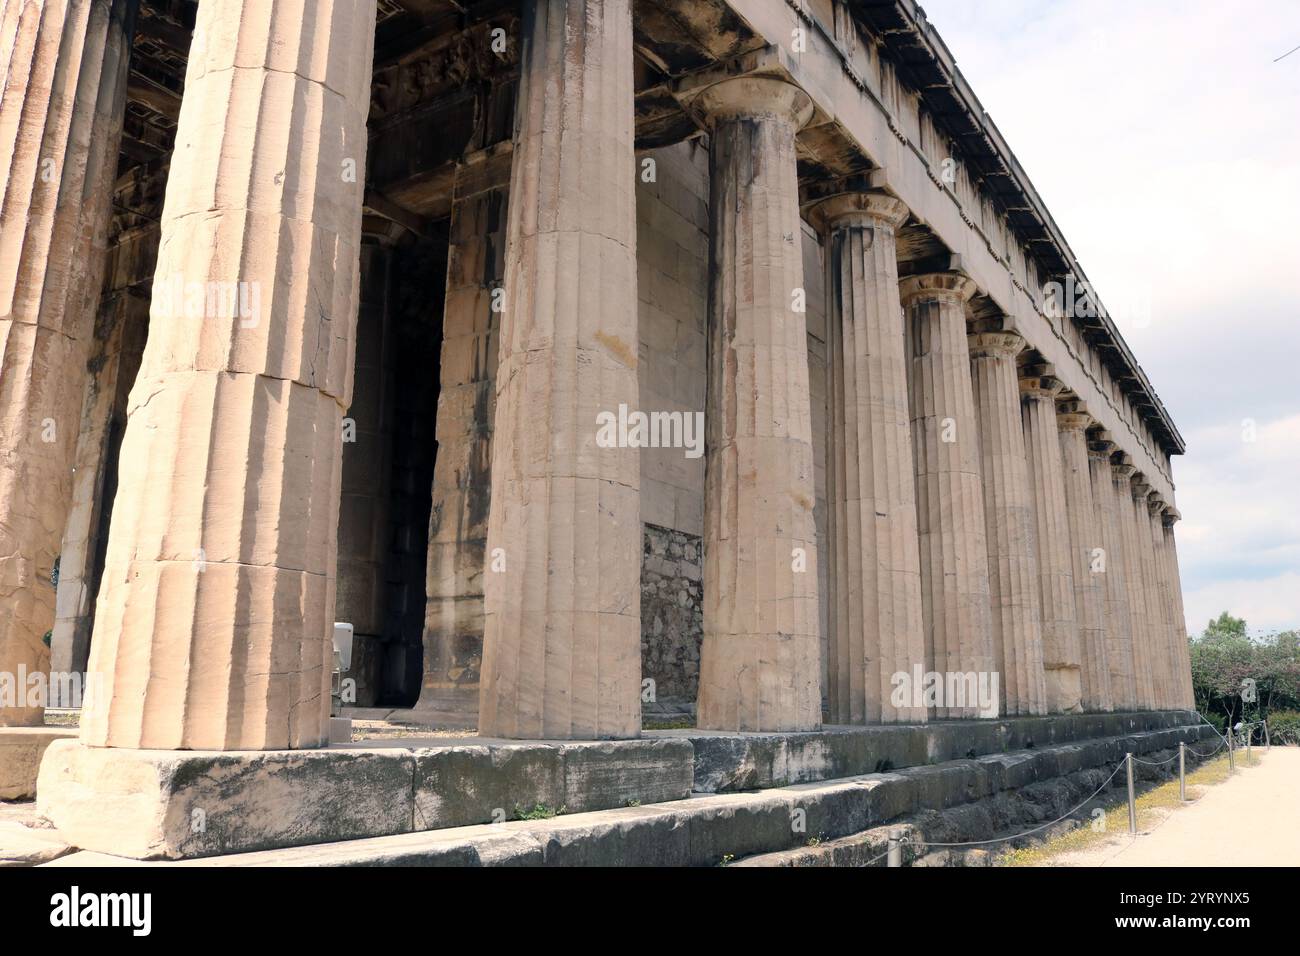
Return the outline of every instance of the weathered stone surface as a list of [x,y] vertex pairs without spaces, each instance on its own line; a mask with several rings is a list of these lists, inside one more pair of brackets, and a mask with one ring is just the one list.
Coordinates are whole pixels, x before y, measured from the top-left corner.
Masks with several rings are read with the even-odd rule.
[[1008,716],[1046,713],[1049,706],[1043,664],[1043,635],[1037,575],[1038,560],[1034,500],[1030,483],[1017,382],[1016,357],[1026,346],[1021,335],[1001,330],[972,334],[969,338],[972,383],[979,420],[980,457],[987,529],[989,583],[992,613],[992,631],[1002,694],[1002,713]]
[[[751,793],[702,794],[678,802],[401,835],[320,846],[281,849],[156,865],[279,866],[342,865],[716,866],[754,855],[805,847],[812,841],[835,840],[918,812],[950,810],[1011,796],[1064,813],[1072,789],[1061,786],[1060,778],[1087,774],[1093,789],[1128,753],[1165,755],[1182,740],[1192,743],[1215,735],[1210,726],[1180,723],[1188,714],[1148,715],[1155,720],[1175,719],[1175,727],[954,761],[893,772],[864,774],[820,783],[780,787]],[[121,858],[76,853],[50,865],[108,865]],[[855,732],[895,732],[901,728],[866,728]],[[985,728],[987,724],[965,724],[966,729]]]
[[794,135],[808,119],[812,108],[804,92],[775,78],[737,78],[709,87],[699,101],[711,130],[711,267],[716,273],[709,302],[704,579],[704,626],[697,725],[702,728],[739,731],[806,730],[821,724],[816,538],[813,513],[815,494],[806,321],[796,302],[804,286]]
[[70,740],[51,752],[43,764],[38,810],[76,847],[138,858],[184,858],[497,822],[537,811],[576,813],[685,799],[692,792],[693,748],[682,739],[523,744],[475,739],[447,746],[428,746],[431,740],[414,738],[398,746],[374,747],[363,743],[300,751],[201,752],[89,748]]
[[926,719],[926,708],[909,700],[900,708],[892,699],[894,674],[911,674],[914,664],[925,665],[925,651],[904,332],[897,277],[896,230],[906,220],[907,209],[895,199],[881,194],[850,192],[821,201],[812,213],[827,231],[830,314],[828,318],[831,373],[829,490],[831,517],[827,706],[833,723],[913,722]]
[[99,675],[82,714],[82,736],[89,744],[141,748],[182,747],[229,750],[319,746],[327,740],[343,410],[350,404],[364,164],[375,7],[367,2],[265,4],[244,0],[234,4],[203,3],[199,7],[166,199],[145,356],[132,395],[89,667]]
[[648,524],[644,528],[641,581],[642,645],[642,679],[653,681],[653,700],[642,700],[645,713],[689,711],[698,697],[699,662],[703,628],[703,574],[702,539],[696,535]]
[[1101,431],[1089,441],[1089,469],[1101,535],[1101,560],[1108,666],[1115,710],[1135,710],[1139,707],[1132,646],[1132,630],[1126,585],[1123,579],[1123,547],[1119,524],[1119,503],[1110,460],[1115,445]]
[[287,846],[405,832],[413,829],[411,789],[416,757],[405,750],[350,750],[207,752],[147,750],[88,747],[70,740],[52,745],[43,761],[38,789],[38,810],[73,846],[139,858],[204,856],[277,846]]
[[1028,473],[1035,507],[1038,575],[1043,641],[1043,666],[1047,684],[1049,711],[1059,713],[1077,712],[1083,708],[1081,665],[1069,528],[1055,402],[1063,387],[1047,367],[1026,368],[1020,382]]
[[1098,505],[1094,500],[1086,431],[1093,421],[1079,402],[1070,402],[1058,410],[1057,418],[1065,492],[1076,612],[1078,617],[1083,709],[1090,711],[1107,711],[1113,708],[1105,619],[1104,570],[1104,550]]
[[[0,674],[49,670],[48,634],[54,625],[55,569],[72,496],[72,476],[89,347],[102,273],[113,178],[125,104],[126,69],[132,14],[125,0],[5,2],[0,13],[0,238]],[[44,701],[22,700],[0,707],[0,726],[40,726]]]
[[1163,712],[1074,714],[974,722],[934,722],[924,725],[856,728],[834,727],[811,733],[763,734],[703,734],[691,731],[650,732],[650,737],[688,738],[694,747],[695,792],[729,792],[812,782],[873,772],[881,772],[965,758],[1125,734],[1168,729],[1196,721],[1194,714],[1178,711]]
[[438,444],[432,495],[426,580],[425,655],[423,681],[417,709],[459,716],[472,726],[477,720],[483,647],[485,562],[490,504],[493,418],[496,406],[496,374],[500,335],[501,308],[492,306],[504,283],[508,194],[503,188],[475,191],[473,167],[458,169],[451,210],[436,432]]
[[[965,304],[976,291],[971,280],[956,274],[931,274],[906,278],[899,289],[908,327],[909,397],[915,471],[927,661],[930,669],[943,673],[992,673],[998,668],[992,632],[984,495],[980,469],[980,447],[966,335]],[[979,708],[940,705],[932,716],[943,718],[978,717]]]
[[29,799],[36,794],[38,773],[42,758],[47,748],[56,740],[76,738],[76,730],[41,726],[37,727],[0,727],[0,800],[16,800]]
[[1117,453],[1118,462],[1113,461],[1112,468],[1116,480],[1118,524],[1124,550],[1125,584],[1127,588],[1131,623],[1135,681],[1139,706],[1154,710],[1157,706],[1151,653],[1152,629],[1147,587],[1147,570],[1139,536],[1139,516],[1146,516],[1145,497],[1149,490],[1123,453]]
[[73,852],[74,848],[59,838],[54,830],[28,827],[16,822],[0,821],[0,867],[23,866],[33,866],[47,863]]
[[485,629],[478,728],[483,734],[515,738],[630,738],[640,734],[640,556],[639,461],[636,447],[598,447],[599,416],[637,405],[636,260],[634,196],[632,19],[629,0],[612,0],[595,7],[580,0],[548,0],[527,6],[512,169],[496,415],[493,435],[488,554],[499,548],[504,570],[487,572],[484,589]]
[[1189,709],[1195,707],[1195,701],[1190,664],[1190,651],[1188,643],[1174,530],[1174,525],[1182,517],[1176,509],[1167,504],[1163,518],[1163,532],[1165,571],[1172,597],[1172,619],[1173,641],[1177,654],[1176,706]]

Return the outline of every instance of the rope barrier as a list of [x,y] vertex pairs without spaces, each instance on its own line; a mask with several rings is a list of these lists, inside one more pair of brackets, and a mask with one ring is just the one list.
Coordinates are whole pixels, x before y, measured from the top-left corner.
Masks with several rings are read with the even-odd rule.
[[[1179,758],[1177,753],[1164,761],[1149,761],[1127,755],[1102,784],[1092,794],[1061,817],[1028,830],[993,839],[950,843],[916,840],[909,838],[871,859],[864,865],[869,866],[888,856],[893,849],[908,846],[935,848],[975,847],[995,844],[1027,837],[1069,819],[1106,789],[1118,773],[1125,768],[1127,761],[1131,758],[1134,762],[1150,766],[1163,766]],[[1216,748],[1207,754],[1202,754],[1190,747],[1185,746],[1185,751],[1193,754],[1199,758],[1206,759],[1219,752],[1227,743],[1227,737],[1219,733],[1220,741]]]
[[[1075,807],[1059,818],[1026,831],[988,840],[953,843],[942,843],[907,839],[900,846],[935,847],[956,847],[989,845],[1026,837],[1055,825],[1071,817],[1090,802],[1109,785],[1111,781],[1126,765],[1122,760],[1119,765],[1106,780],[1087,798]],[[871,859],[864,865],[869,866],[888,855],[893,846],[885,852]]]

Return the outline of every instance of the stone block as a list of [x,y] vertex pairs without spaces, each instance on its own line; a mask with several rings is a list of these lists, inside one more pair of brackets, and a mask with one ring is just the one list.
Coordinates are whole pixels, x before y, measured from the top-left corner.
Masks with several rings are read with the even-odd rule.
[[87,747],[68,739],[51,745],[42,764],[38,789],[38,811],[74,846],[136,858],[183,858],[352,839],[407,832],[412,829],[411,787],[416,758],[407,751],[346,749],[248,752],[159,751]]
[[578,813],[635,804],[655,804],[689,798],[693,784],[693,748],[687,740],[647,739],[647,740],[565,744],[560,748],[564,771],[564,804],[569,812]]
[[531,810],[539,805],[554,809],[564,805],[564,769],[559,748],[541,744],[507,744],[494,747],[479,745],[420,750],[416,755],[414,794],[416,820],[422,829],[459,826],[513,819],[519,810]]
[[42,758],[47,749],[54,741],[74,738],[78,735],[75,729],[37,726],[39,727],[0,727],[0,800],[14,800],[29,799],[36,795],[38,774]]

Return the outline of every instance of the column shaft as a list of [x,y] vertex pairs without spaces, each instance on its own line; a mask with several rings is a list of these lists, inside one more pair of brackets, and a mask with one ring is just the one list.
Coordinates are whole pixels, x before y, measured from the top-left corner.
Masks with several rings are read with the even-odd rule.
[[1073,408],[1057,416],[1064,481],[1076,609],[1078,616],[1083,705],[1086,711],[1108,711],[1114,709],[1108,658],[1104,587],[1100,562],[1094,562],[1094,552],[1104,554],[1098,509],[1093,496],[1086,431],[1092,420],[1090,416]]
[[503,280],[507,203],[504,189],[454,197],[451,213],[437,420],[438,452],[435,466],[426,589],[427,604],[424,633],[425,657],[423,683],[417,707],[472,722],[477,715],[483,647],[484,582],[491,487],[492,436],[501,312],[493,309],[492,300]]
[[350,405],[364,166],[375,13],[374,0],[201,1],[198,12],[162,221],[148,341],[130,401],[120,477],[97,611],[81,737],[90,745],[170,749],[264,749],[319,746],[327,741],[343,411]]
[[637,404],[636,253],[634,196],[632,19],[629,0],[541,0],[526,6],[507,229],[505,310],[502,314],[484,592],[484,643],[479,728],[484,735],[526,738],[628,738],[640,734],[640,574],[641,546],[639,455],[635,447],[601,447],[596,443],[600,417]]
[[913,665],[925,665],[915,490],[906,375],[906,350],[897,274],[895,231],[907,217],[901,202],[880,194],[853,193],[824,200],[814,214],[827,223],[831,396],[832,575],[828,700],[832,723],[925,721],[927,710],[908,694],[900,704],[894,701],[894,675],[907,674],[909,689]]
[[1047,689],[1043,666],[1043,647],[1038,589],[1034,505],[1029,477],[1017,379],[1016,356],[1024,347],[1024,339],[1013,331],[982,332],[970,336],[971,372],[979,423],[979,439],[988,549],[988,570],[991,599],[993,644],[1001,677],[1003,713],[1009,715],[1047,713]]
[[1134,668],[1131,618],[1124,575],[1123,545],[1119,525],[1119,501],[1110,461],[1113,444],[1105,439],[1092,442],[1089,449],[1089,464],[1101,533],[1101,553],[1090,555],[1090,563],[1099,563],[1105,603],[1105,626],[1107,638],[1107,662],[1114,705],[1117,710],[1134,710],[1138,708],[1137,689]]
[[1170,604],[1171,598],[1166,578],[1163,556],[1163,525],[1160,517],[1164,509],[1163,500],[1155,493],[1148,498],[1146,511],[1139,516],[1144,546],[1149,558],[1149,576],[1148,585],[1151,594],[1156,662],[1155,672],[1159,708],[1173,709],[1177,695],[1174,688],[1177,672],[1175,659],[1176,649],[1173,639],[1173,616]]
[[1022,410],[1029,474],[1035,507],[1039,589],[1043,640],[1043,657],[1050,711],[1056,713],[1077,712],[1083,708],[1081,658],[1075,601],[1073,565],[1061,453],[1054,401],[1062,388],[1054,379],[1042,376],[1021,380]]
[[1132,649],[1138,706],[1142,709],[1155,709],[1155,700],[1151,664],[1151,632],[1147,596],[1143,553],[1138,543],[1138,513],[1132,465],[1116,466],[1119,523],[1124,552],[1125,582],[1127,587],[1132,633]]
[[[72,498],[73,468],[87,373],[86,363],[100,289],[113,182],[125,104],[126,70],[134,7],[125,0],[6,0],[0,7],[0,285],[0,671],[23,685],[22,674],[47,671],[55,602],[54,571]],[[27,700],[22,686],[20,706],[0,708],[0,725],[42,723],[41,700]]]
[[364,236],[360,250],[359,292],[353,368],[353,402],[347,413],[342,457],[338,533],[336,619],[354,625],[352,663],[348,676],[354,683],[356,706],[374,706],[383,668],[385,628],[390,617],[387,606],[390,551],[392,547],[393,470],[397,396],[393,387],[395,333],[389,298],[390,276],[396,272],[393,249],[384,237]]
[[1170,587],[1173,619],[1171,623],[1177,655],[1178,674],[1176,684],[1176,706],[1189,709],[1195,707],[1195,696],[1191,678],[1190,659],[1178,561],[1174,525],[1180,517],[1176,509],[1169,505],[1166,509],[1163,521],[1163,531],[1167,579]]
[[86,672],[96,596],[100,579],[102,544],[116,486],[117,458],[129,391],[138,371],[147,334],[149,299],[126,289],[106,294],[100,308],[92,353],[88,361],[89,374],[83,407],[74,468],[73,492],[59,560],[59,578],[51,646],[51,671],[60,674]]
[[711,123],[711,240],[706,447],[703,638],[697,724],[701,728],[738,731],[791,731],[816,729],[821,723],[821,708],[813,455],[805,317],[793,300],[804,284],[794,136],[812,110],[803,92],[778,80],[744,77],[707,89],[702,105]]
[[[974,282],[956,274],[933,274],[906,278],[900,287],[907,325],[909,364],[909,398],[915,470],[922,590],[927,660],[932,670],[948,675],[971,673],[991,675],[999,671],[993,645],[983,484],[980,473],[980,451],[966,331],[965,303],[975,292]],[[943,701],[933,711],[937,718],[981,717],[973,702]]]

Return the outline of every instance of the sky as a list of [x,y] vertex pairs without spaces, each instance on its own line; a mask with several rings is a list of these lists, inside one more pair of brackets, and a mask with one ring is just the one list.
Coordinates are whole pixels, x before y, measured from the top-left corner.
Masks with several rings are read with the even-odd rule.
[[1277,60],[1300,43],[1300,1],[1289,0],[922,0],[925,13],[1039,192],[1104,303],[1150,303],[1150,309],[1111,309],[1124,336],[1185,439],[1187,453],[1173,459],[1176,503],[1184,519],[1175,527],[1189,633],[1198,633],[1224,609],[1245,620],[1255,636],[1300,627],[1300,50]]

